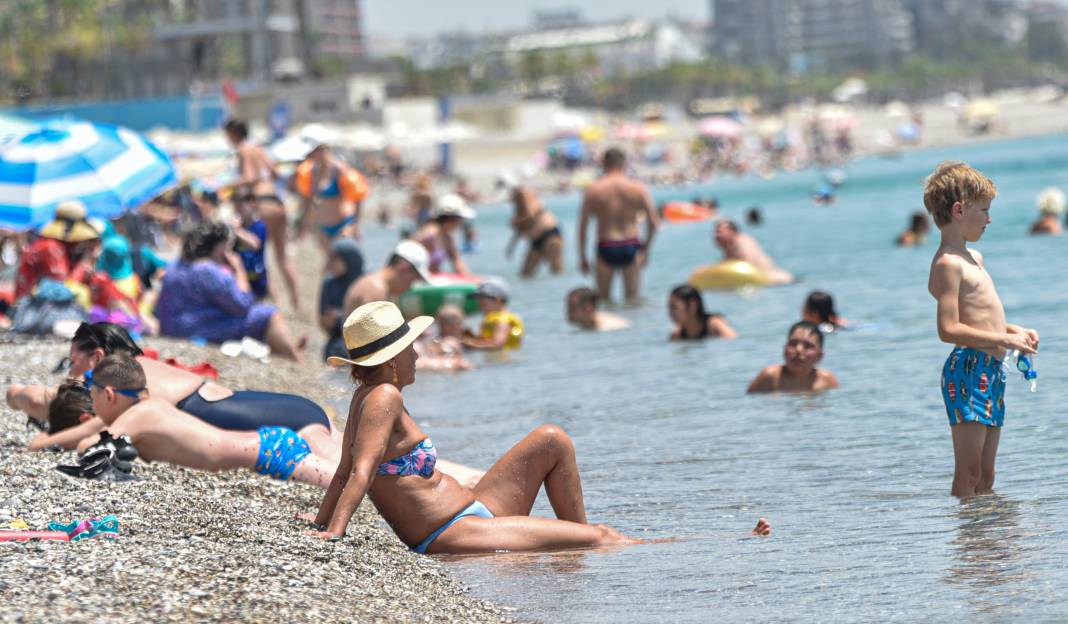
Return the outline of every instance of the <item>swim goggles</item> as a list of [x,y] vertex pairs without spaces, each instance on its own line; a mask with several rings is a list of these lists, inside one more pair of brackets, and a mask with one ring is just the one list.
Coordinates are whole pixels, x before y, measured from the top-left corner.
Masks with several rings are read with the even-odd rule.
[[[143,387],[134,389],[121,389],[112,387],[113,391],[121,395],[136,399],[140,398],[139,395],[147,388]],[[102,389],[107,387],[93,379],[93,370],[87,370],[84,376],[85,384],[87,388],[94,385]]]
[[1023,374],[1025,380],[1033,380],[1037,378],[1037,372],[1034,368],[1033,361],[1028,355],[1020,353],[1016,359],[1016,369]]

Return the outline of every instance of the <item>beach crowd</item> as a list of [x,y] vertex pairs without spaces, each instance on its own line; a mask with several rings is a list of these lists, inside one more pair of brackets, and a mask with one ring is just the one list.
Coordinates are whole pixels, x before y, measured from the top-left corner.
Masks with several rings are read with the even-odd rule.
[[[54,386],[9,385],[6,401],[39,428],[28,449],[77,449],[78,462],[60,469],[74,477],[120,481],[131,480],[136,458],[210,471],[239,469],[315,485],[324,491],[318,511],[298,513],[313,536],[340,540],[361,501],[368,497],[402,542],[418,553],[474,553],[598,546],[641,542],[587,518],[577,451],[566,431],[548,423],[529,432],[485,471],[447,461],[405,407],[402,391],[422,372],[475,374],[471,351],[515,351],[530,339],[511,293],[540,272],[565,273],[565,244],[575,244],[579,271],[590,283],[560,293],[568,323],[591,332],[627,331],[627,308],[642,304],[642,279],[663,221],[704,221],[722,258],[670,289],[664,335],[674,341],[736,338],[738,331],[725,315],[706,309],[701,290],[768,287],[795,282],[795,276],[775,262],[753,234],[763,219],[759,207],[750,208],[744,225],[721,217],[712,197],[658,206],[621,149],[609,148],[599,155],[601,175],[584,188],[573,240],[530,182],[514,171],[498,174],[494,191],[511,206],[509,257],[521,242],[526,246],[515,285],[499,277],[472,275],[463,256],[478,247],[475,206],[483,199],[462,180],[444,193],[432,173],[407,169],[395,156],[363,172],[335,153],[326,139],[314,140],[291,176],[283,175],[264,148],[251,142],[245,122],[230,119],[223,129],[238,158],[232,179],[211,190],[187,183],[110,222],[92,219],[78,201],[61,202],[52,221],[30,235],[6,233],[1,255],[14,277],[1,319],[11,331],[42,334],[67,326],[71,341],[62,384]],[[894,242],[901,247],[924,244],[932,218],[942,237],[931,268],[930,294],[937,300],[939,337],[954,346],[941,381],[955,451],[954,495],[968,496],[992,490],[996,450],[1004,416],[1002,364],[1015,352],[1025,357],[1038,349],[1038,332],[1008,323],[980,254],[967,247],[984,233],[996,190],[991,180],[963,163],[944,163],[925,182],[924,205]],[[313,397],[223,386],[207,368],[166,361],[138,345],[138,336],[155,334],[222,346],[222,351],[344,366],[356,387],[341,429]],[[837,376],[820,366],[829,337],[851,329],[829,292],[813,291],[793,310],[783,312],[783,360],[755,371],[747,392],[817,392],[839,388]],[[378,181],[387,178],[410,189],[404,230],[387,257],[365,257],[362,241],[363,207]],[[312,236],[325,255],[317,308],[300,299],[291,245],[304,236]],[[1033,234],[1060,235],[1066,202],[1063,192],[1049,188],[1038,197]],[[326,343],[322,353],[308,353],[307,337],[297,336],[276,303],[284,297],[295,314],[313,317]],[[850,155],[848,132],[817,138],[815,158],[830,165]],[[742,168],[729,140],[699,148],[710,169]],[[539,489],[544,488],[556,518],[530,516]],[[833,179],[811,195],[815,204],[834,202]],[[751,533],[769,536],[771,525],[761,517]],[[787,160],[790,154],[769,142],[766,152]],[[481,319],[469,328],[466,316],[477,312]],[[297,199],[292,219],[286,196]]]

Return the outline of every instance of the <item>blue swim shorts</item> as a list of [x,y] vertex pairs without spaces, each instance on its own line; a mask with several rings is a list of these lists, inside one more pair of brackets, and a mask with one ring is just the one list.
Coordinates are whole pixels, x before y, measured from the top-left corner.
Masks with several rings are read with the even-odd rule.
[[311,453],[309,445],[295,432],[291,429],[283,427],[261,427],[258,431],[260,442],[258,455],[255,467],[256,472],[283,481],[289,479],[298,464]]
[[957,347],[949,355],[943,369],[941,387],[949,421],[951,426],[964,422],[977,422],[990,427],[1003,427],[1005,410],[1004,402],[1005,374],[1002,368],[1002,361],[973,348]]

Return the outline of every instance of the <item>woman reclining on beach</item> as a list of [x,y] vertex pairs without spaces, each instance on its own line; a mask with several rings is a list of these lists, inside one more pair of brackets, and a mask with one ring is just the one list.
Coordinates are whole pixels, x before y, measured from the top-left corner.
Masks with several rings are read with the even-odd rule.
[[[190,372],[147,357],[125,329],[112,323],[83,323],[75,333],[70,346],[71,378],[80,378],[109,355],[120,353],[135,357],[144,369],[148,381],[147,386],[153,397],[218,428],[230,430],[251,431],[263,426],[279,426],[305,432],[307,440],[317,454],[336,459],[339,455],[338,440],[330,420],[322,408],[306,398],[290,394],[254,391],[235,391]],[[97,417],[78,423],[49,423],[48,431],[40,434],[31,441],[30,448],[34,450],[54,446],[73,448],[86,438],[94,439],[106,427]],[[10,407],[26,412],[31,418],[43,423],[48,421],[49,407],[56,394],[55,387],[12,384],[7,391],[7,400]]]
[[[418,553],[479,553],[506,550],[543,550],[641,542],[606,526],[588,524],[574,448],[565,431],[549,424],[537,428],[500,458],[471,491],[437,469],[437,450],[404,408],[401,389],[414,383],[417,357],[412,344],[434,320],[424,316],[406,322],[395,304],[375,301],[356,309],[347,319],[343,330],[350,358],[329,358],[332,365],[352,364],[351,375],[360,384],[353,396],[342,448],[346,450],[313,522],[321,528],[315,534],[327,539],[340,539],[365,494],[401,540]],[[557,519],[529,516],[536,497],[543,484]]]
[[[158,461],[209,471],[247,469],[282,480],[292,479],[321,487],[327,486],[338,461],[316,455],[301,434],[289,428],[265,426],[255,431],[228,431],[208,424],[151,395],[143,368],[134,358],[123,354],[106,356],[86,377],[82,388],[71,389],[77,382],[62,385],[52,408],[55,413],[70,412],[90,407],[112,438],[123,444],[122,436],[127,436],[141,459],[151,462]],[[98,442],[99,437],[79,442],[79,451],[84,452]]]
[[[82,323],[73,337],[69,355],[71,362],[70,377],[78,379],[109,355],[124,354],[134,357],[145,371],[148,391],[155,400],[164,402],[182,412],[220,429],[236,431],[255,431],[264,426],[286,427],[298,432],[308,443],[316,455],[338,462],[341,438],[323,409],[306,398],[290,394],[255,391],[235,391],[185,370],[177,368],[147,357],[123,327],[109,323]],[[28,444],[31,451],[55,446],[72,449],[87,439],[95,442],[106,426],[99,418],[70,416],[54,420],[51,416],[56,410],[50,410],[58,389],[47,386],[26,386],[12,384],[7,393],[8,404],[42,423],[48,422],[48,431],[39,434]],[[442,460],[440,468],[464,483],[473,485],[484,474],[479,470]]]

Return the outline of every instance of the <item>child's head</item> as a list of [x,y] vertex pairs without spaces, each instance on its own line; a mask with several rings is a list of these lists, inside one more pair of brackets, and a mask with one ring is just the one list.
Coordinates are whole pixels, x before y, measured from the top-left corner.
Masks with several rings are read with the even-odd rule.
[[811,374],[823,357],[823,336],[817,325],[807,321],[801,321],[791,326],[784,349],[784,364],[789,373],[796,376]]
[[93,406],[91,396],[83,382],[71,380],[64,383],[58,387],[56,396],[49,405],[48,416],[49,427],[48,432],[54,434],[77,425],[93,416]]
[[996,188],[993,182],[981,173],[961,161],[947,161],[940,164],[926,180],[924,190],[924,204],[937,226],[941,229],[954,223],[958,224],[965,239],[971,241],[978,240],[989,221],[989,204],[996,196]]
[[464,313],[458,306],[451,304],[444,304],[439,308],[435,318],[439,331],[439,335],[446,337],[460,337],[463,335],[464,323]]
[[133,358],[124,354],[106,356],[85,378],[89,387],[94,413],[108,425],[112,425],[119,416],[143,397],[146,390],[147,383],[143,367]]
[[586,287],[580,287],[570,291],[567,296],[567,318],[569,322],[583,327],[596,328],[596,310],[598,295],[594,290]]
[[243,185],[235,188],[232,202],[236,214],[246,223],[254,220],[256,207],[256,197],[250,185]]
[[670,292],[668,305],[670,318],[679,325],[694,319],[703,320],[707,318],[707,314],[704,308],[702,298],[699,291],[690,285],[681,285],[676,287]]
[[506,307],[509,296],[508,284],[499,278],[491,277],[481,282],[477,288],[474,294],[478,302],[480,310],[484,313],[492,312],[501,310]]
[[808,296],[803,307],[802,316],[803,320],[816,325],[827,323],[834,325],[837,321],[837,317],[832,296],[828,293],[820,291],[813,291]]

